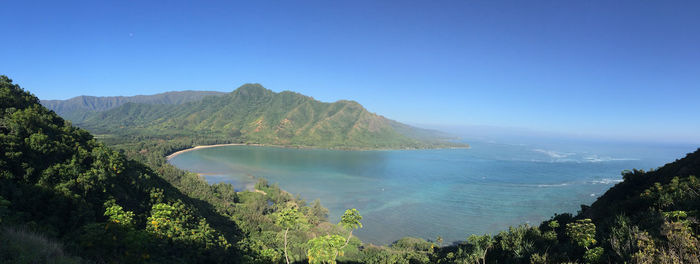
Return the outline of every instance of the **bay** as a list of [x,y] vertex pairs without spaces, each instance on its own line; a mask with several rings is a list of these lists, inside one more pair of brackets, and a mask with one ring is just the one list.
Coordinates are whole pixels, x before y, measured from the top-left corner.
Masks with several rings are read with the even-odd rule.
[[491,142],[470,142],[471,149],[349,151],[317,149],[300,149],[254,146],[228,146],[199,149],[182,153],[172,158],[170,163],[182,169],[202,174],[209,183],[225,182],[233,184],[237,190],[252,189],[258,178],[265,178],[271,183],[278,183],[282,189],[301,196],[308,201],[319,199],[329,210],[329,220],[337,223],[345,209],[357,208],[363,216],[364,228],[353,233],[364,241],[377,244],[388,244],[407,235],[432,240],[441,235],[447,243],[464,240],[471,234],[495,233],[508,227],[526,223],[535,225],[557,213],[575,213],[582,204],[589,204],[621,179],[620,171],[627,169],[651,169],[672,161],[694,150],[692,146],[681,145],[623,144],[581,142],[562,144],[502,144]]

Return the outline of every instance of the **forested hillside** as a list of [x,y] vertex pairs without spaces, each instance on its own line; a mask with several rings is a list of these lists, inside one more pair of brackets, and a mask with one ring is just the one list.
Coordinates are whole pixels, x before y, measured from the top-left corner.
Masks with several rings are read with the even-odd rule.
[[450,143],[445,135],[436,131],[421,129],[402,124],[370,112],[354,101],[340,101],[333,103],[323,103],[306,96],[288,91],[276,93],[257,84],[246,84],[229,94],[217,97],[207,97],[201,100],[178,105],[161,105],[128,103],[112,110],[97,113],[88,117],[77,124],[97,134],[139,137],[181,137],[217,139],[232,142],[268,144],[290,146],[304,146],[351,149],[384,148],[422,148],[460,146],[467,146],[463,144]]
[[624,181],[614,186],[590,206],[583,205],[577,215],[565,214],[557,215],[535,227],[524,225],[513,227],[494,236],[471,236],[468,242],[440,249],[436,261],[442,263],[479,263],[479,259],[488,263],[566,263],[570,262],[587,263],[700,263],[700,224],[698,220],[700,205],[700,181],[695,175],[700,175],[700,149],[683,158],[652,171],[646,172],[639,170],[623,171]]
[[64,100],[41,100],[41,104],[49,109],[54,111],[61,116],[74,122],[79,122],[92,113],[109,110],[130,102],[135,103],[152,104],[171,105],[182,104],[187,102],[196,101],[208,96],[220,96],[226,94],[222,92],[208,91],[176,91],[150,95],[124,96],[111,96],[107,97],[85,96],[80,96]]
[[[37,232],[65,244],[65,250],[85,258],[101,262],[135,262],[142,261],[165,262],[179,260],[213,260],[242,259],[241,251],[234,246],[242,234],[236,223],[200,201],[186,196],[143,164],[134,161],[96,141],[87,131],[72,126],[54,113],[41,106],[37,98],[25,92],[5,76],[0,76],[0,148],[3,152],[0,158],[0,196],[3,208],[1,219],[4,233],[18,233],[11,243],[2,243],[1,257],[5,260],[24,260],[30,262],[28,256],[17,253],[32,250],[23,247],[38,247],[28,237]],[[234,195],[232,189],[220,188],[220,195]]]

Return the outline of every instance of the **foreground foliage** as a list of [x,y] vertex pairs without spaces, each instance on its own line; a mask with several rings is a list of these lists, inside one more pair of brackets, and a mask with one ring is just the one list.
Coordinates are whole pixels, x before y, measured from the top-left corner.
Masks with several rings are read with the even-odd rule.
[[[99,143],[86,131],[76,128],[40,105],[38,99],[15,85],[6,76],[0,76],[0,150],[0,195],[3,207],[2,224],[8,226],[17,226],[45,234],[63,242],[68,251],[79,252],[84,258],[107,262],[125,262],[144,261],[163,262],[177,259],[195,261],[217,261],[241,258],[240,250],[231,248],[231,243],[238,241],[240,235],[234,222],[230,220],[216,223],[220,228],[214,228],[209,224],[217,217],[226,219],[214,210],[183,194],[149,168]],[[154,222],[163,223],[154,228]]]

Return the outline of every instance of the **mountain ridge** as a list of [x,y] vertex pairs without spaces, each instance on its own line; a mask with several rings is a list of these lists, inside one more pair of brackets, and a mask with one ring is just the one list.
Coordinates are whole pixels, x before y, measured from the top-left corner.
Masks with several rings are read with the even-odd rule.
[[230,93],[215,97],[211,96],[177,105],[142,104],[130,102],[109,110],[93,113],[78,121],[77,124],[99,134],[118,134],[174,136],[191,135],[211,136],[228,139],[238,143],[249,143],[332,148],[355,149],[424,148],[467,146],[463,144],[452,143],[446,135],[437,131],[412,127],[368,111],[358,102],[350,100],[340,100],[331,103],[321,102],[309,96],[290,91],[275,92],[265,88],[259,84],[252,83],[243,85]]
[[41,104],[60,115],[73,121],[80,121],[89,115],[89,113],[109,110],[130,102],[150,104],[181,104],[192,101],[200,100],[207,96],[221,96],[226,94],[225,92],[185,90],[186,91],[173,91],[148,95],[120,96],[93,96],[83,95],[74,97],[64,100],[40,100]]

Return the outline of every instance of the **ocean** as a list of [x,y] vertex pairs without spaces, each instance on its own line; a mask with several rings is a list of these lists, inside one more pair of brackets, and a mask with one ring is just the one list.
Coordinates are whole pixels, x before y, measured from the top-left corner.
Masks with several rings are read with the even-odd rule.
[[621,181],[621,171],[634,168],[647,170],[661,166],[695,150],[698,146],[662,144],[656,144],[569,142],[565,144],[510,144],[470,141],[470,149],[348,151],[340,150],[304,149],[252,146],[227,146],[194,150],[176,156],[169,161],[179,168],[202,174],[209,183],[225,182],[233,184],[237,190],[252,189],[258,178],[264,178],[293,194],[298,194],[308,202],[318,199],[329,209],[329,221],[337,223],[345,209],[356,207],[363,216],[363,228],[354,232],[362,241],[377,244],[389,244],[405,236],[418,237],[434,241],[440,235],[446,243],[465,240],[471,234],[496,233],[509,227],[524,224],[536,225],[558,213],[576,213],[582,204],[588,205],[612,186]]

